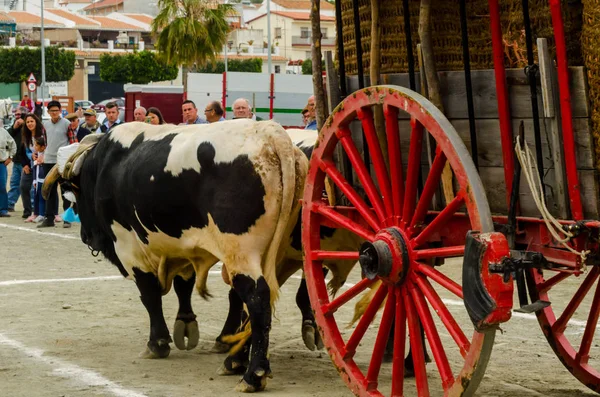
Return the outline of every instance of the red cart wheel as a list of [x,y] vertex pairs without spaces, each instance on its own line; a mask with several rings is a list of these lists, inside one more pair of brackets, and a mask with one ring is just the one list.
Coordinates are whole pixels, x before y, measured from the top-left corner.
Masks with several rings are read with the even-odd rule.
[[574,260],[565,260],[556,270],[530,271],[536,289],[530,288],[530,294],[533,301],[537,299],[552,302],[551,305],[537,312],[538,321],[550,345],[558,357],[565,366],[578,380],[591,389],[600,393],[600,373],[597,369],[600,365],[600,348],[598,340],[594,338],[600,314],[600,283],[598,283],[600,268],[596,266],[588,267],[587,272],[576,275],[579,264]]
[[[356,92],[348,97],[335,109],[322,130],[311,160],[304,197],[303,218],[303,241],[305,252],[305,271],[311,302],[323,340],[333,361],[346,383],[356,395],[368,396],[417,394],[421,396],[438,395],[470,395],[475,391],[482,378],[491,353],[495,332],[475,333],[462,305],[461,266],[432,266],[435,258],[461,257],[464,251],[466,231],[493,232],[490,210],[483,187],[466,147],[450,123],[439,110],[422,96],[403,87],[377,86]],[[329,296],[321,266],[328,260],[359,260],[363,279],[333,299]],[[319,228],[332,223],[351,232],[365,241],[359,253],[321,250]],[[456,194],[439,212],[430,210],[433,197],[438,189],[446,162],[451,166]],[[342,176],[333,159],[338,142],[342,146],[364,191],[365,198]],[[344,208],[325,205],[321,198],[326,175],[353,206]],[[377,137],[372,109],[373,105],[383,105],[389,160],[386,165]],[[356,119],[360,121],[371,158],[374,179],[368,170],[351,135],[351,125]],[[354,308],[353,300],[364,291],[370,291],[373,297],[354,330],[347,331],[348,315]],[[423,175],[423,187],[417,200],[422,151],[429,136],[436,142],[436,154],[428,174]],[[410,116],[410,143],[406,173],[401,153],[399,114]],[[405,344],[410,346],[413,358],[415,381],[404,376]],[[426,351],[420,335],[421,324],[438,371],[426,371]],[[391,364],[382,363],[389,336],[393,339],[393,359]],[[373,320],[381,306],[383,310],[379,324]]]

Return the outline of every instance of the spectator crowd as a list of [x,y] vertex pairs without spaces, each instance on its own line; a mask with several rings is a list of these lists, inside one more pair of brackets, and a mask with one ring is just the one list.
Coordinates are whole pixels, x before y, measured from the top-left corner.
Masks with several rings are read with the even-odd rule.
[[[122,123],[119,118],[119,108],[116,102],[109,102],[105,108],[105,120],[101,124],[97,119],[97,112],[93,109],[79,110],[61,117],[61,104],[57,101],[50,101],[46,108],[51,119],[42,122],[33,101],[25,94],[14,114],[15,118],[10,126],[0,129],[0,217],[10,217],[15,210],[15,206],[21,196],[23,207],[22,219],[29,223],[37,223],[37,228],[50,228],[61,222],[64,228],[71,228],[71,223],[63,220],[59,215],[59,201],[58,188],[56,184],[50,189],[47,202],[42,195],[44,178],[56,163],[58,150],[62,147],[81,141],[86,135],[98,133],[108,133],[116,126]],[[212,101],[204,108],[204,117],[199,116],[195,102],[186,99],[182,104],[183,125],[190,124],[207,124],[225,121],[225,110],[220,102]],[[134,110],[134,121],[157,125],[167,124],[160,110],[154,106],[149,108],[139,107]],[[263,120],[254,114],[249,101],[244,98],[238,98],[232,105],[233,119],[250,119],[258,121]],[[312,95],[302,111],[302,122],[305,129],[317,130],[315,111],[315,99]],[[62,206],[65,211],[73,205],[70,201],[62,196]],[[12,162],[12,171],[9,181],[8,168]]]

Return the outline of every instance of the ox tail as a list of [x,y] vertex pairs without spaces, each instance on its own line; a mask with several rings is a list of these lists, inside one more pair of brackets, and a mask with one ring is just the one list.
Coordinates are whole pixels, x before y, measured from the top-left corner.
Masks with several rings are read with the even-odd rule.
[[270,301],[272,309],[279,293],[279,286],[276,275],[276,265],[281,259],[285,251],[286,232],[289,236],[294,224],[297,214],[293,214],[294,210],[299,211],[298,201],[302,194],[304,182],[308,168],[308,161],[301,151],[294,146],[282,127],[273,123],[276,128],[273,134],[272,141],[274,145],[275,153],[279,160],[281,172],[281,183],[282,189],[280,209],[277,224],[263,262],[263,273],[270,290]]
[[[365,312],[370,303],[375,295],[381,284],[381,281],[376,281],[371,287],[369,291],[365,293],[355,305],[354,315],[352,321],[348,324],[348,328],[352,327],[362,316]],[[384,305],[386,300],[384,300],[378,309],[379,312]]]

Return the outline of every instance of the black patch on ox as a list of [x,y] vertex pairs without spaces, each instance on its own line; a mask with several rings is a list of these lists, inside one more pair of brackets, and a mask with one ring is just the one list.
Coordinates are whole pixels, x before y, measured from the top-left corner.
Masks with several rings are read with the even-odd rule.
[[[200,172],[184,168],[177,176],[165,171],[173,140],[177,134],[171,134],[160,140],[144,140],[144,134],[139,134],[128,149],[119,143],[104,138],[95,148],[93,158],[87,160],[81,175],[87,176],[89,163],[98,162],[97,182],[92,197],[82,197],[81,201],[86,202],[95,197],[96,217],[102,219],[109,228],[113,219],[129,230],[133,228],[143,243],[148,243],[146,229],[155,232],[161,232],[171,237],[180,238],[184,230],[195,228],[201,229],[209,224],[209,214],[221,232],[239,235],[247,232],[265,212],[264,203],[265,188],[247,155],[238,156],[230,163],[214,163],[215,149],[209,142],[199,145],[196,152],[201,168]],[[113,242],[116,237],[110,232]]]

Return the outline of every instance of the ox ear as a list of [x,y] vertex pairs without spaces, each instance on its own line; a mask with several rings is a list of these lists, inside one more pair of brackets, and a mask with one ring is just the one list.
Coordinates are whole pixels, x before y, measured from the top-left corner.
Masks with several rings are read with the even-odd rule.
[[54,165],[48,175],[46,175],[42,189],[42,195],[46,201],[47,201],[52,187],[56,182],[60,176],[59,170],[58,169],[58,165]]

